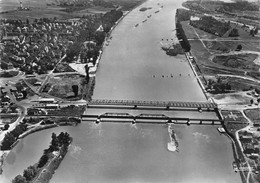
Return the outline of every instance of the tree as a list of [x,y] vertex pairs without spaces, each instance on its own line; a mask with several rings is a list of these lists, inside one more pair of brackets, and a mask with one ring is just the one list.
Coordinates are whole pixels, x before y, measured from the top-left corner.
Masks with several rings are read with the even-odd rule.
[[239,36],[238,30],[235,28],[233,29],[232,30],[229,34],[229,37],[235,37]]
[[55,133],[52,133],[52,139],[51,144],[52,146],[57,148],[58,146],[58,139]]
[[68,58],[71,59],[75,58],[74,57],[79,55],[81,48],[82,43],[78,42],[73,43],[72,45],[68,46],[67,53],[66,53]]
[[10,150],[11,145],[16,141],[15,136],[14,138],[13,134],[9,133],[7,133],[4,138],[2,142],[1,150]]
[[12,183],[27,183],[26,179],[24,179],[26,178],[21,175],[17,175],[12,181]]
[[8,129],[10,125],[9,124],[5,124],[4,126],[4,130],[8,130]]
[[250,34],[253,38],[255,34],[255,31],[252,29],[251,28],[250,32],[249,36]]
[[254,102],[254,100],[252,98],[250,101],[251,106]]
[[23,131],[23,130],[21,126],[19,125],[17,126],[16,127],[12,132],[11,132],[15,138],[18,138],[21,133],[22,135]]
[[27,181],[31,181],[36,176],[37,172],[36,168],[33,166],[29,166],[25,171],[24,169],[23,175]]
[[48,159],[48,155],[44,154],[43,154],[39,161],[38,165],[37,166],[38,168],[42,168],[47,162],[49,158]]
[[77,95],[78,97],[78,85],[72,85],[72,89],[76,97]]
[[236,51],[241,51],[242,49],[242,45],[239,44],[236,49]]

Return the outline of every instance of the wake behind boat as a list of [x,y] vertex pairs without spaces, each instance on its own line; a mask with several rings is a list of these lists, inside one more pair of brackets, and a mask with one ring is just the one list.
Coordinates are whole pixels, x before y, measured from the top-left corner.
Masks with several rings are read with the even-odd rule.
[[168,130],[170,138],[170,141],[167,145],[167,149],[172,152],[173,152],[177,151],[178,153],[178,143],[176,137],[176,135],[174,131],[173,127],[172,125],[174,124],[168,124]]

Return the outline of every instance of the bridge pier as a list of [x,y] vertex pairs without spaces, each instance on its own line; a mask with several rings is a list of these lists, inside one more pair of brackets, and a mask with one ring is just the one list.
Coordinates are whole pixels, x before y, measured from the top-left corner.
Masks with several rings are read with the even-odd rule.
[[96,120],[96,124],[99,124],[101,121],[100,116],[98,116]]
[[187,120],[187,125],[190,126],[191,122],[190,124],[190,119]]
[[134,117],[132,123],[133,125],[136,124],[136,119]]

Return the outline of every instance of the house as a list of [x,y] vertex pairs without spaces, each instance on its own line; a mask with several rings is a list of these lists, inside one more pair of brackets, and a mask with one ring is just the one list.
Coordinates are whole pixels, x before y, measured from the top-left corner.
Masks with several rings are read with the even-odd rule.
[[1,100],[1,106],[9,106],[10,104],[10,99],[6,97],[2,97]]
[[252,142],[252,136],[248,135],[242,135],[244,136],[240,136],[240,141],[244,143],[248,143]]
[[32,107],[35,108],[45,108],[46,104],[40,103],[35,103],[37,104],[33,104]]
[[16,92],[17,90],[18,89],[14,86],[13,85],[10,89],[11,92]]
[[244,153],[247,154],[255,153],[254,152],[254,148],[253,144],[249,144],[251,143],[247,144],[246,144],[244,149]]
[[41,86],[42,82],[40,81],[38,81],[34,83],[34,86]]
[[2,94],[7,94],[8,92],[8,90],[4,88],[2,88],[1,91]]
[[19,41],[19,40],[18,36],[5,36],[2,38],[2,42],[10,42]]
[[73,92],[68,92],[66,95],[67,98],[70,98],[75,97],[75,93]]
[[14,94],[16,98],[17,99],[21,99],[25,96],[20,92],[14,92]]

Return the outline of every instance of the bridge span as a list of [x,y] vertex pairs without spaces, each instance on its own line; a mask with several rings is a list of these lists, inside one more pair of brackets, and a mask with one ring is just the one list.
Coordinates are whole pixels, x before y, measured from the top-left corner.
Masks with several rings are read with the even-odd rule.
[[166,109],[188,109],[211,110],[215,110],[217,109],[217,105],[215,103],[207,102],[190,102],[170,101],[149,101],[129,100],[116,100],[98,99],[94,99],[87,103],[87,107],[100,107],[107,106],[105,107],[117,106],[115,107],[126,106],[135,108],[142,107],[162,107]]
[[147,114],[142,113],[138,115],[132,115],[128,113],[105,113],[100,115],[94,114],[86,114],[81,116],[81,121],[84,122],[97,122],[95,123],[106,122],[129,123],[129,122],[133,124],[138,123],[160,124],[165,124],[169,123],[178,124],[185,124],[189,125],[193,124],[202,125],[222,125],[223,121],[217,118],[204,118],[188,117],[184,117],[168,116],[164,114]]

